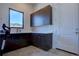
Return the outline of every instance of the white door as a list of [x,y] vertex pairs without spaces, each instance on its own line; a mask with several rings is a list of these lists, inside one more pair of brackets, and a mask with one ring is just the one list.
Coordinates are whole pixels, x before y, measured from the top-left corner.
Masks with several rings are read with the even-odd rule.
[[57,48],[59,48],[70,52],[77,53],[78,53],[78,38],[76,34],[76,31],[78,19],[78,4],[71,3],[73,4],[61,4],[60,9],[61,9],[60,12],[60,18],[58,19],[59,21],[59,30],[58,28],[59,32],[59,38],[55,41],[57,41]]

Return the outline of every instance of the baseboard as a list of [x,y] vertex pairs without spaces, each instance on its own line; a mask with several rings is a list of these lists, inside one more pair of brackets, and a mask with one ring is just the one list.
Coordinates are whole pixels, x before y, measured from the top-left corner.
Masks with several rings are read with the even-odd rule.
[[79,56],[79,54],[78,54],[71,52],[58,48],[55,49],[59,50],[69,53],[74,55]]

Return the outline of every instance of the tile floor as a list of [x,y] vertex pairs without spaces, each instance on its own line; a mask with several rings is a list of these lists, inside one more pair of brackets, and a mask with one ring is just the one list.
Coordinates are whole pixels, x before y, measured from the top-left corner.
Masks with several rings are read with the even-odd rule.
[[74,55],[60,50],[52,49],[48,50],[50,51],[45,51],[36,47],[32,46],[28,46],[30,47],[26,47],[24,48],[18,49],[14,51],[9,52],[4,54],[4,56],[76,56]]

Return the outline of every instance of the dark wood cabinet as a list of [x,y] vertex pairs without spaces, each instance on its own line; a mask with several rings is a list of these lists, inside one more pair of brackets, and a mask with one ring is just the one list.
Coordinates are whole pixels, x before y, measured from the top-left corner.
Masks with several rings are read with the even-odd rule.
[[[5,53],[11,51],[21,48],[32,45],[40,48],[44,50],[48,50],[52,48],[52,33],[46,33],[48,34],[40,33],[17,33],[19,34],[15,33],[17,34],[12,34],[9,36],[7,38],[4,50],[3,52]],[[4,39],[4,35],[0,35],[0,47],[1,49],[2,40]]]
[[[11,35],[7,37],[4,50],[4,53],[14,50],[24,47],[31,45],[30,44],[30,36],[29,38],[30,34],[28,33],[21,33],[17,34],[18,33],[14,34],[11,34]],[[0,40],[1,44],[0,42],[0,48],[1,46],[3,38],[4,40],[4,35],[0,35]]]
[[31,36],[33,36],[32,43],[33,41],[33,45],[45,50],[48,50],[52,48],[52,34],[51,33],[47,34],[41,34],[43,33],[39,34],[41,33],[35,33]]
[[33,13],[32,13],[30,17],[31,17],[31,20],[30,25],[33,26],[41,26],[48,25],[52,25],[52,7],[49,5],[45,7]]

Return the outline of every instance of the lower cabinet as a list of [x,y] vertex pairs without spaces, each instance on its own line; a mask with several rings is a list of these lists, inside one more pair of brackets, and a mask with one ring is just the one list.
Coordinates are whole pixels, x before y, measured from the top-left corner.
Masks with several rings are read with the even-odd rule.
[[29,34],[13,34],[9,37],[7,37],[6,44],[5,43],[4,53],[14,50],[25,47],[30,45],[29,40]]
[[33,39],[32,40],[33,45],[45,50],[48,50],[52,48],[52,34],[51,33],[47,34],[35,33],[36,34],[32,34]]
[[[51,33],[45,34],[41,33],[43,34],[39,33],[22,33],[20,34],[12,34],[8,37],[7,37],[4,50],[3,52],[6,53],[7,52],[21,48],[31,45],[33,45],[40,48],[44,50],[48,50],[52,48],[52,34]],[[0,35],[0,47],[1,49],[2,41],[4,39],[4,35]]]

